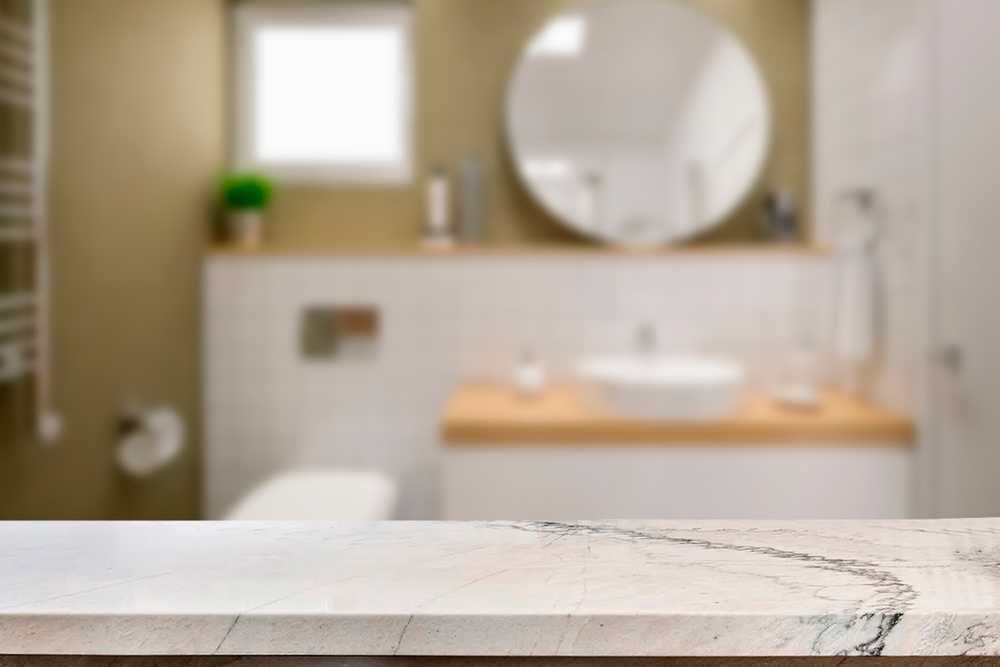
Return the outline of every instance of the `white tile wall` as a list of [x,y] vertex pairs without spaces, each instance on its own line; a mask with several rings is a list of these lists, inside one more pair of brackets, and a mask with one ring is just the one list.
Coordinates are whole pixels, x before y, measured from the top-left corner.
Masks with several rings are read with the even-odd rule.
[[[397,474],[404,484],[404,518],[435,518],[438,498],[438,420],[451,389],[459,379],[503,379],[520,351],[531,349],[547,363],[556,379],[568,377],[573,364],[584,355],[630,350],[640,325],[655,325],[662,350],[721,354],[745,361],[763,382],[800,339],[820,340],[829,296],[829,262],[823,257],[773,253],[699,254],[642,257],[562,255],[426,258],[212,258],[206,269],[206,398],[205,499],[207,516],[217,517],[254,484],[279,470],[313,465],[374,466]],[[375,359],[308,362],[299,356],[299,320],[306,306],[372,304],[381,312],[384,327]]]
[[924,338],[927,329],[923,305],[926,227],[930,216],[928,154],[930,136],[927,0],[813,0],[814,42],[814,212],[819,240],[833,242],[837,233],[834,201],[841,192],[861,187],[874,190],[879,202],[883,235],[881,255],[884,290],[883,351],[872,389],[874,399],[910,414],[920,413]]
[[[559,378],[583,355],[629,349],[640,324],[656,325],[662,349],[723,354],[747,362],[759,382],[766,382],[801,338],[822,347],[829,308],[830,262],[824,258],[770,254],[684,254],[654,257],[560,256],[433,258],[210,259],[206,271],[206,514],[217,517],[251,486],[278,470],[311,465],[363,465],[387,469],[404,481],[403,514],[407,519],[437,516],[438,419],[451,388],[457,380],[502,378],[521,349],[536,351]],[[910,414],[917,413],[922,391],[924,228],[928,220],[927,175],[929,131],[925,0],[814,0],[814,216],[819,241],[832,241],[837,234],[832,202],[843,190],[864,187],[878,192],[885,232],[882,253],[886,300],[883,359],[875,379],[874,398]],[[376,304],[385,324],[378,354],[373,361],[306,362],[297,354],[301,310],[317,304]]]

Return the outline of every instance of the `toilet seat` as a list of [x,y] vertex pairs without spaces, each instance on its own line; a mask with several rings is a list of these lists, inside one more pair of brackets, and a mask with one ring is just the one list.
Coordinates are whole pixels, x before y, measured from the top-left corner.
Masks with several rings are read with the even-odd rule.
[[284,473],[269,479],[246,495],[226,516],[226,520],[237,521],[376,521],[392,519],[395,513],[398,492],[396,483],[384,474],[368,471],[336,470],[321,470]]

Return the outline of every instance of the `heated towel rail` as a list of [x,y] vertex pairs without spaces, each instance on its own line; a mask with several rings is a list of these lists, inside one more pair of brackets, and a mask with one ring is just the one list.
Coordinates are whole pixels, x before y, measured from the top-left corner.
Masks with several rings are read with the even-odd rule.
[[61,422],[51,409],[50,324],[50,266],[47,221],[48,129],[48,0],[0,0],[0,267],[4,275],[0,276],[0,385],[31,379],[37,435],[45,442],[57,439]]

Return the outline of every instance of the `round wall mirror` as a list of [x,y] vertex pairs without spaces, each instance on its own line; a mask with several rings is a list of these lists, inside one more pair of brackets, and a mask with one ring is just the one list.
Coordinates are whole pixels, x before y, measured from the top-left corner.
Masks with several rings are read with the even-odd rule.
[[671,0],[600,0],[551,19],[529,42],[512,78],[507,105],[507,133],[513,159],[522,181],[544,209],[574,231],[608,243],[642,245],[677,242],[716,226],[736,209],[753,188],[764,165],[770,140],[771,116],[764,82],[749,52],[734,35],[698,10]]

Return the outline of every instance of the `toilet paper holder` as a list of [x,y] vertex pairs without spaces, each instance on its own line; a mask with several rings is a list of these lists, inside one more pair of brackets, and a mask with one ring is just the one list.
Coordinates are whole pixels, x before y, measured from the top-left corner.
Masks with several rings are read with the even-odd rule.
[[178,458],[183,449],[186,439],[186,427],[183,419],[177,410],[168,406],[149,407],[137,402],[129,402],[122,408],[118,423],[116,457],[119,468],[127,475],[137,478],[147,477],[165,467]]

